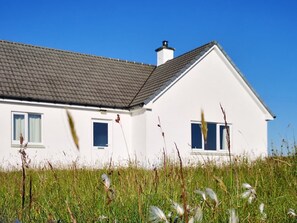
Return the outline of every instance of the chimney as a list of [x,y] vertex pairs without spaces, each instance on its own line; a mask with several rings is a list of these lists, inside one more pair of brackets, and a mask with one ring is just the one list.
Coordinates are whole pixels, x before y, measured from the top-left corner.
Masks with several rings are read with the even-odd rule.
[[174,53],[175,49],[171,47],[168,46],[168,41],[164,40],[162,43],[162,46],[155,50],[157,53],[157,66],[161,65],[170,60],[174,58]]

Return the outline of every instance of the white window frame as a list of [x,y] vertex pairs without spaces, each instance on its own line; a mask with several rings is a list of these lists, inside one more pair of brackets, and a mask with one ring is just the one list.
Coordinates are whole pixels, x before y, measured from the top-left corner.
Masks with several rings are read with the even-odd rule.
[[[28,143],[28,147],[35,147],[43,146],[43,115],[42,113],[32,112],[14,112],[14,110],[11,114],[11,141],[13,146],[20,146],[20,140],[14,140],[14,136],[13,138],[14,132],[14,115],[24,115],[25,127],[25,134],[23,135],[24,139],[25,142]],[[29,134],[29,130],[28,121],[29,115],[40,115],[41,117],[41,127],[40,131],[41,137],[41,142],[29,142],[28,140]]]
[[[224,152],[228,151],[228,148],[224,149],[220,149],[221,147],[220,132],[220,128],[221,126],[225,126],[225,123],[210,122],[206,122],[206,124],[216,124],[216,150],[205,150],[205,147],[204,138],[201,131],[202,144],[202,148],[193,148],[193,145],[191,145],[192,152],[193,151],[197,151],[212,152]],[[232,145],[231,141],[232,137],[231,135],[232,129],[232,125],[229,123],[227,123],[227,125],[229,128],[230,141],[230,145]],[[193,124],[197,124],[201,126],[201,122],[195,121],[191,121],[191,125]],[[192,141],[192,128],[191,130],[191,143]]]
[[[226,126],[225,123],[217,123],[217,130],[216,128],[217,134],[217,151],[228,151],[228,145],[226,149],[221,149],[220,131],[220,127],[222,126],[224,127]],[[229,129],[229,133],[230,147],[232,143],[231,142],[232,137],[231,136],[231,124],[228,124],[227,122],[227,126]]]
[[[112,145],[111,143],[112,137],[112,122],[111,120],[99,119],[92,119],[91,124],[91,133],[92,137],[91,140],[91,145],[93,149],[110,149]],[[108,136],[107,140],[108,142],[107,146],[94,146],[94,123],[106,123],[107,125],[107,132]]]

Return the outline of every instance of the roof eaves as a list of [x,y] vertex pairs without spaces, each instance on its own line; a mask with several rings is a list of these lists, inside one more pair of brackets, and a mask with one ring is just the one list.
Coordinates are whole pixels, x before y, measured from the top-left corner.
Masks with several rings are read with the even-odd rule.
[[84,103],[68,101],[51,100],[47,99],[37,99],[29,97],[12,96],[0,95],[1,100],[2,99],[15,100],[22,101],[35,102],[39,102],[53,104],[53,105],[56,104],[73,105],[80,106],[93,107],[102,108],[113,109],[130,110],[130,107],[128,106],[122,106],[110,105],[98,104]]

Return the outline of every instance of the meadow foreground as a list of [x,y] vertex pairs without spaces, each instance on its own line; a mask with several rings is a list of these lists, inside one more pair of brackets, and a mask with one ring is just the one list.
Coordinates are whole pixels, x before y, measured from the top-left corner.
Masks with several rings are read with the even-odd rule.
[[181,168],[181,164],[168,162],[165,166],[151,170],[142,169],[134,165],[124,168],[116,168],[111,166],[99,170],[79,169],[74,166],[67,170],[62,170],[50,164],[42,169],[26,169],[25,174],[21,171],[0,171],[0,222],[137,222],[288,222],[297,222],[296,212],[297,208],[297,155],[286,157],[279,157],[275,156],[249,163],[244,159],[233,160],[232,165],[228,164],[218,167],[210,162],[196,166]]

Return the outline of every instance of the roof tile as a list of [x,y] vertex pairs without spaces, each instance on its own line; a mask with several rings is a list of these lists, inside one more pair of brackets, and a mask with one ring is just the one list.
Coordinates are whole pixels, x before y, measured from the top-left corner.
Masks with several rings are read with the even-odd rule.
[[201,56],[207,50],[215,44],[214,41],[173,59],[158,67],[155,66],[89,55],[58,50],[5,41],[0,41],[0,97],[4,98],[27,99],[38,101],[106,107],[121,108],[127,108],[147,102],[164,89],[169,83],[180,75],[185,67],[189,66]]
[[0,41],[0,81],[2,84],[0,86],[1,97],[14,98],[32,98],[32,100],[65,103],[124,108],[128,106],[152,71],[154,66],[94,56],[51,49],[4,41]]

